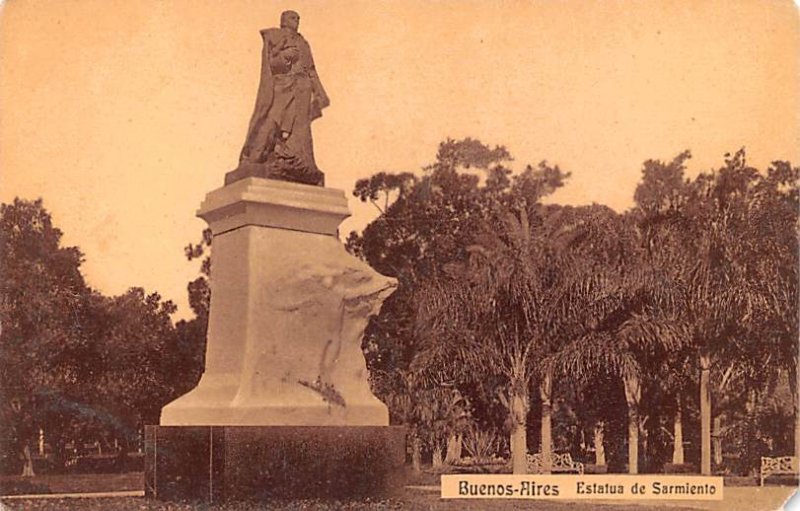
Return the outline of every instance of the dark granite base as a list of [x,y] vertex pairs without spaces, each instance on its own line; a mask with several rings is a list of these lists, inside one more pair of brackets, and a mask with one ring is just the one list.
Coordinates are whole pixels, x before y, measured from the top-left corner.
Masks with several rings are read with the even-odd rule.
[[235,500],[298,498],[318,498],[345,499],[353,497],[384,496],[402,489],[402,475],[405,456],[405,428],[396,426],[377,427],[365,426],[340,427],[290,426],[145,426],[145,495],[150,498],[212,502]]

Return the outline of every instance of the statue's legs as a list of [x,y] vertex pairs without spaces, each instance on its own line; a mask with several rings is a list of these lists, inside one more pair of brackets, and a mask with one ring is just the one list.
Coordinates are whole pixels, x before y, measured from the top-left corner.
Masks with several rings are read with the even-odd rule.
[[274,88],[271,103],[267,105],[257,105],[250,124],[248,134],[240,158],[240,162],[257,163],[266,163],[274,151],[277,142],[283,138],[282,133],[291,133],[296,115],[294,111],[295,105],[293,88],[295,79],[286,75],[279,75],[274,78]]
[[294,115],[291,129],[284,143],[287,152],[292,155],[300,161],[307,171],[312,171],[317,169],[314,163],[312,142],[311,139],[311,120],[310,116],[311,98],[311,81],[307,78],[295,80],[293,108]]

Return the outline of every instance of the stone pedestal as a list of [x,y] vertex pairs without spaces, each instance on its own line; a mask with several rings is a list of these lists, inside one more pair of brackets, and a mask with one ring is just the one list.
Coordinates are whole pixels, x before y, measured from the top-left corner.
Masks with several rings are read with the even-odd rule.
[[350,214],[343,191],[259,178],[246,178],[209,193],[197,214],[208,222],[214,235],[212,247],[211,300],[205,373],[196,389],[163,408],[161,426],[190,425],[314,425],[353,425],[388,426],[388,409],[370,391],[361,340],[369,315],[377,312],[383,300],[393,291],[396,282],[375,272],[368,265],[348,254],[336,236],[339,223]]
[[337,227],[350,214],[343,191],[247,176],[209,193],[197,214],[209,223],[213,233],[210,312],[205,372],[196,388],[162,409],[161,425],[146,427],[145,489],[149,497],[211,501],[299,496],[336,497],[379,494],[397,484],[391,477],[403,471],[405,429],[388,426],[388,408],[371,393],[361,343],[367,321],[394,289],[396,282],[373,271],[368,265],[348,254],[337,238]]

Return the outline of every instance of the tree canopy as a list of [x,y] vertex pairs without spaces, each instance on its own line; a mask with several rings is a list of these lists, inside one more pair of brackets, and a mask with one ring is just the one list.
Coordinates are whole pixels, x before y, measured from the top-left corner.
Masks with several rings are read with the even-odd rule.
[[0,205],[0,251],[3,261],[0,277],[0,407],[5,423],[2,453],[5,462],[13,467],[17,462],[17,452],[43,432],[56,457],[63,461],[65,444],[70,441],[80,444],[87,439],[109,441],[114,438],[125,447],[139,443],[143,424],[157,424],[161,407],[193,386],[200,372],[196,353],[196,341],[187,348],[188,341],[171,321],[176,305],[157,294],[134,288],[119,296],[107,297],[88,287],[81,273],[82,254],[78,248],[61,246],[62,235],[40,200],[30,201],[15,199],[13,203]]
[[[715,419],[729,422],[714,438],[730,438],[744,408],[753,409],[732,388],[762,396],[788,374],[797,401],[797,339],[798,168],[778,161],[763,173],[747,165],[744,149],[725,157],[723,167],[686,178],[687,150],[668,162],[645,161],[633,208],[621,214],[599,205],[576,207],[546,204],[541,199],[562,185],[570,175],[544,162],[516,173],[508,166],[513,161],[507,149],[467,139],[443,141],[433,163],[420,172],[378,173],[357,183],[353,195],[376,206],[379,216],[360,233],[350,233],[346,247],[381,272],[398,278],[401,284],[366,330],[364,346],[376,393],[392,404],[409,388],[402,383],[412,375],[416,390],[454,386],[470,403],[470,421],[507,433],[526,424],[532,414],[542,421],[539,445],[550,443],[550,413],[584,422],[576,429],[585,432],[611,422],[601,409],[587,415],[581,402],[599,381],[617,396],[608,403],[628,403],[628,436],[615,445],[628,444],[628,469],[637,470],[640,443],[680,441],[682,420],[701,420],[702,432],[689,432],[691,460],[702,450],[704,471],[710,451],[710,395],[717,401]],[[552,391],[563,377],[583,388],[556,402]],[[651,456],[652,446],[643,452],[650,465],[664,453]],[[674,460],[683,460],[683,443],[673,453]],[[403,413],[393,415],[399,420],[413,420]]]

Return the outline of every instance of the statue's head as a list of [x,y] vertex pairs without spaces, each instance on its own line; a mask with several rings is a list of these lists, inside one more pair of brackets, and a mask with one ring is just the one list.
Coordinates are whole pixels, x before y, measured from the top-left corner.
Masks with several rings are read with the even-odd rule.
[[300,15],[294,11],[288,10],[281,13],[280,24],[281,28],[288,28],[294,31],[298,31]]

